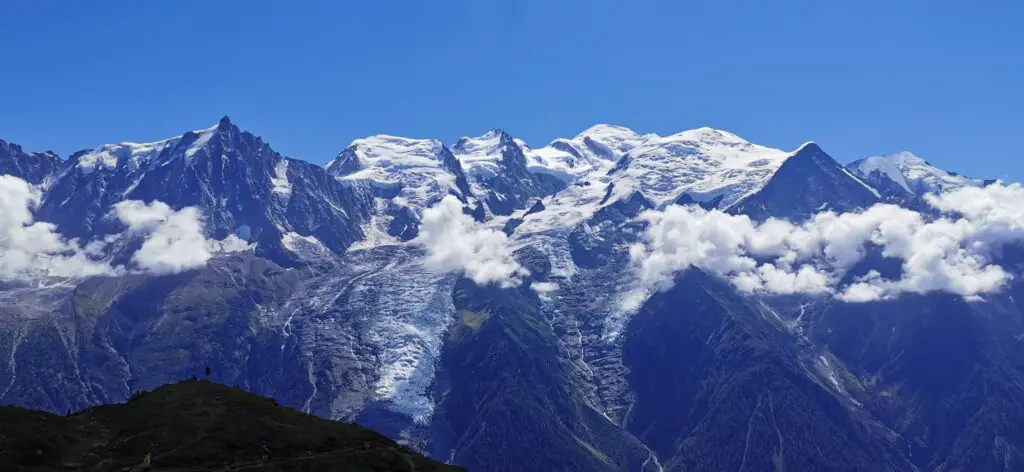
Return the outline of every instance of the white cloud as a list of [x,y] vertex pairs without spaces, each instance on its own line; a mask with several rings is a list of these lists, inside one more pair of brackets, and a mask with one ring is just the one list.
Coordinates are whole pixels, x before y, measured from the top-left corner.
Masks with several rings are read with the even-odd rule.
[[847,286],[836,298],[842,301],[858,303],[878,300],[886,297],[886,289],[882,286],[880,274],[876,271],[870,271],[869,274],[854,283]]
[[[32,211],[41,202],[41,192],[23,180],[10,175],[0,175],[0,281],[29,281],[47,278],[76,278],[100,275],[116,275],[128,272],[124,266],[112,266],[105,258],[111,244],[123,238],[124,234],[116,234],[82,245],[79,241],[62,237],[53,224],[34,221]],[[128,226],[127,235],[145,238],[140,248],[131,258],[141,271],[156,274],[168,274],[201,267],[211,258],[211,252],[233,252],[251,249],[251,245],[233,235],[221,241],[205,240],[201,216],[195,207],[173,210],[162,202],[145,203],[137,201],[126,201],[115,205],[112,215]]]
[[212,252],[223,252],[227,253],[248,251],[254,248],[255,244],[249,242],[234,234],[232,234],[221,240],[207,240],[207,249]]
[[66,240],[57,233],[54,224],[33,221],[32,210],[40,201],[40,192],[23,180],[9,175],[0,175],[0,281],[28,280],[46,277],[77,277],[115,273],[116,269],[94,259],[97,246],[91,245],[84,248],[75,240]]
[[[662,211],[649,211],[640,216],[649,223],[643,243],[631,247],[631,255],[637,264],[641,280],[657,288],[664,288],[671,283],[673,274],[693,266],[728,279],[741,291],[783,294],[804,293],[820,294],[831,293],[843,301],[860,302],[894,297],[905,292],[924,293],[934,291],[946,291],[973,299],[983,294],[998,291],[1012,276],[1002,268],[992,263],[992,254],[1006,244],[1024,240],[1024,189],[1018,184],[1008,186],[998,184],[983,188],[965,188],[942,195],[926,197],[929,203],[946,214],[930,220],[918,213],[893,205],[879,204],[861,212],[839,214],[824,212],[799,225],[775,219],[757,225],[744,215],[729,215],[716,210],[708,211],[696,206],[671,206]],[[882,255],[902,261],[901,277],[896,280],[888,280],[873,272],[846,286],[839,286],[844,274],[863,258],[871,245],[880,248]]]
[[435,206],[424,210],[418,237],[413,241],[427,249],[426,264],[436,270],[460,272],[479,285],[497,284],[503,287],[518,286],[529,272],[515,261],[510,250],[507,236],[502,232],[483,226],[462,212],[462,204],[454,196],[446,196]]
[[209,245],[204,235],[200,212],[195,207],[187,207],[180,210],[173,210],[163,202],[155,201],[148,204],[135,200],[121,202],[115,205],[112,213],[128,227],[128,233],[134,235],[143,235],[145,239],[141,247],[134,254],[131,260],[143,270],[155,274],[168,274],[203,267],[212,256]]
[[547,294],[558,290],[560,285],[550,282],[533,282],[529,287],[540,294]]
[[552,294],[560,288],[558,284],[550,282],[541,282],[535,281],[530,284],[529,288],[535,292],[536,292],[539,298],[544,301],[552,301]]

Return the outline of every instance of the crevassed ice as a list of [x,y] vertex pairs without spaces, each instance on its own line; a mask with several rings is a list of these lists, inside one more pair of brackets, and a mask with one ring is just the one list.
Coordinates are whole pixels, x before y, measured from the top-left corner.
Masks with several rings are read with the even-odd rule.
[[348,304],[353,313],[361,313],[365,320],[366,331],[363,337],[376,353],[379,361],[378,380],[373,387],[376,399],[386,402],[387,408],[410,417],[417,423],[427,423],[434,412],[435,405],[429,390],[434,377],[447,327],[456,314],[452,294],[456,276],[440,275],[424,267],[418,258],[411,254],[401,258],[404,262],[391,262],[379,270],[368,274],[353,282]]

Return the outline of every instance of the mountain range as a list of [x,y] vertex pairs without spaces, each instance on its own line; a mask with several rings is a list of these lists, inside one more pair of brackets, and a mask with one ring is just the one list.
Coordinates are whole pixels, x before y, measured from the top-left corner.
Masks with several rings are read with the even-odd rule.
[[906,471],[1023,470],[1024,462],[1024,286],[1021,282],[1024,190],[1016,184],[973,179],[942,170],[909,153],[870,157],[842,166],[812,141],[790,152],[759,146],[726,131],[702,128],[662,137],[604,124],[535,149],[499,129],[453,143],[379,135],[354,141],[323,167],[287,157],[225,117],[214,126],[152,143],[107,144],[63,158],[0,141],[0,183],[6,215],[0,221],[0,402],[61,413],[119,401],[211,367],[214,379],[324,418],[360,423],[438,460],[475,471],[878,470]]

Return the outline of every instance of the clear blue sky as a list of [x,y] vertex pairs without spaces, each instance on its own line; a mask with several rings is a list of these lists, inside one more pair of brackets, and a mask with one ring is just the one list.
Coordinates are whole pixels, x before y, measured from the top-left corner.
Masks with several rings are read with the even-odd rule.
[[663,134],[705,125],[729,130],[757,143],[789,149],[812,139],[842,162],[875,154],[909,150],[944,167],[978,177],[1024,178],[1024,2],[1015,0],[959,1],[708,0],[647,2],[635,0],[425,1],[71,1],[35,0],[0,3],[0,137],[35,150],[52,149],[62,154],[108,142],[153,140],[210,125],[226,113],[238,125],[266,138],[282,153],[322,164],[355,138],[378,133],[440,138],[448,142],[498,126],[536,146],[558,136],[570,136],[595,123],[612,123]]

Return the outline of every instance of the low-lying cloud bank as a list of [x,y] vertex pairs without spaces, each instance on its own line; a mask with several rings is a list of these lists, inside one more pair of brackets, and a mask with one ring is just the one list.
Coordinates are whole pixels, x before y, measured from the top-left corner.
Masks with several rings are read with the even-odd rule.
[[[662,211],[647,211],[639,217],[648,223],[643,242],[634,245],[630,251],[642,281],[662,290],[670,285],[675,274],[693,266],[728,279],[742,292],[780,294],[828,294],[852,303],[892,298],[904,292],[923,293],[943,290],[973,299],[1000,289],[1012,276],[1002,267],[991,261],[1004,245],[1024,240],[1024,186],[998,183],[984,188],[964,188],[941,195],[926,196],[927,202],[943,214],[935,219],[894,205],[879,204],[860,212],[839,214],[824,211],[801,225],[774,219],[758,224],[743,215],[730,215],[717,210],[708,211],[696,206],[671,206]],[[867,255],[869,247],[877,247],[882,256],[902,261],[900,278],[887,280],[874,270],[844,286],[842,277]]]
[[[211,241],[204,237],[202,219],[199,211],[191,207],[175,211],[162,202],[125,201],[117,204],[111,213],[111,217],[116,218],[127,226],[126,232],[83,244],[79,240],[62,238],[53,224],[34,221],[31,211],[41,202],[41,192],[20,178],[7,175],[0,175],[0,281],[30,281],[49,277],[74,278],[101,275],[117,275],[133,271],[155,274],[175,273],[204,266],[215,251],[237,251],[248,247],[244,242],[232,237],[223,241]],[[112,265],[105,257],[111,245],[126,237],[142,238],[142,245],[132,256],[133,268]]]
[[508,242],[508,236],[500,231],[485,227],[463,212],[463,205],[455,196],[446,196],[436,205],[424,210],[418,236],[413,242],[427,249],[426,265],[438,271],[462,273],[479,285],[496,284],[502,287],[515,287],[520,285],[529,272],[513,258]]

